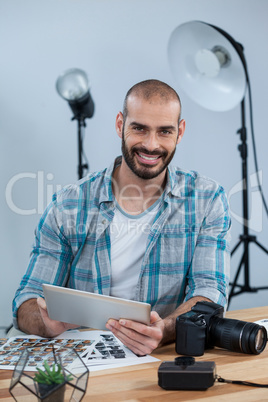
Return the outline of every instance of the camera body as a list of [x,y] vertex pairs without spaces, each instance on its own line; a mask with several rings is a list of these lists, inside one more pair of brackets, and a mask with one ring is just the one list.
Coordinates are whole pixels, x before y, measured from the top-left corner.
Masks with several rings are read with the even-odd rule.
[[160,364],[158,371],[158,385],[164,389],[169,390],[205,390],[214,384],[216,376],[216,367],[215,362],[204,361],[202,362],[195,362],[194,357],[178,357],[173,361],[165,361]]
[[217,317],[222,318],[224,311],[223,307],[215,303],[204,301],[200,302],[197,302],[190,311],[177,317],[176,322],[176,353],[191,356],[200,356],[204,354],[204,350],[215,345],[210,342],[210,325],[213,318]]
[[223,318],[224,308],[219,305],[211,302],[203,301],[197,303],[190,311],[177,317],[176,322],[176,353],[192,356],[200,356],[204,354],[204,350],[215,346],[227,349],[232,351],[253,354],[259,354],[265,349],[267,342],[267,333],[266,328],[255,323],[242,321],[233,319]]

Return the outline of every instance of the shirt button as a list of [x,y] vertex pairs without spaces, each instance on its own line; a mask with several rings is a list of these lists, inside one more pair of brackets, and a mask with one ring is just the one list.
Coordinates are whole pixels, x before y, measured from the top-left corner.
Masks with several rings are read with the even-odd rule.
[[102,220],[102,224],[105,225],[106,224],[106,220],[104,220],[106,219]]

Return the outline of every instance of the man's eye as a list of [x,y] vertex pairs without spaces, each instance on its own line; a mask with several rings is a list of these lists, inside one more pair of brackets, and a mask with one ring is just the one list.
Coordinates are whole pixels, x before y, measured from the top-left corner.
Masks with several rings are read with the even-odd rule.
[[134,128],[135,131],[141,131],[139,132],[143,131],[143,128],[141,127],[137,127],[139,126],[135,127]]
[[166,135],[171,134],[171,132],[167,130],[162,130],[162,134]]

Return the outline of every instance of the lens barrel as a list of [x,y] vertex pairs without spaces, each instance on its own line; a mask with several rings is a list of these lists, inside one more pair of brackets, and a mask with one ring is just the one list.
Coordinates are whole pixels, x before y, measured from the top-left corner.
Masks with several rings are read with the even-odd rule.
[[251,354],[260,354],[264,349],[267,342],[267,332],[264,327],[253,323],[232,319],[213,317],[211,317],[208,333],[208,346],[216,346],[233,351]]

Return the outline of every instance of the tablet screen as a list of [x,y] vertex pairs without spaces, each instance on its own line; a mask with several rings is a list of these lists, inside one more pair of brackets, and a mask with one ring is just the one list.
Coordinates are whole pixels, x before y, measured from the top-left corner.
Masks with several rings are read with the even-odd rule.
[[105,324],[111,318],[118,320],[122,318],[128,319],[149,325],[150,323],[150,314],[151,308],[150,304],[146,303],[129,300],[103,295],[62,287],[47,284],[43,284],[43,289],[49,317],[54,320],[102,330],[106,329]]

